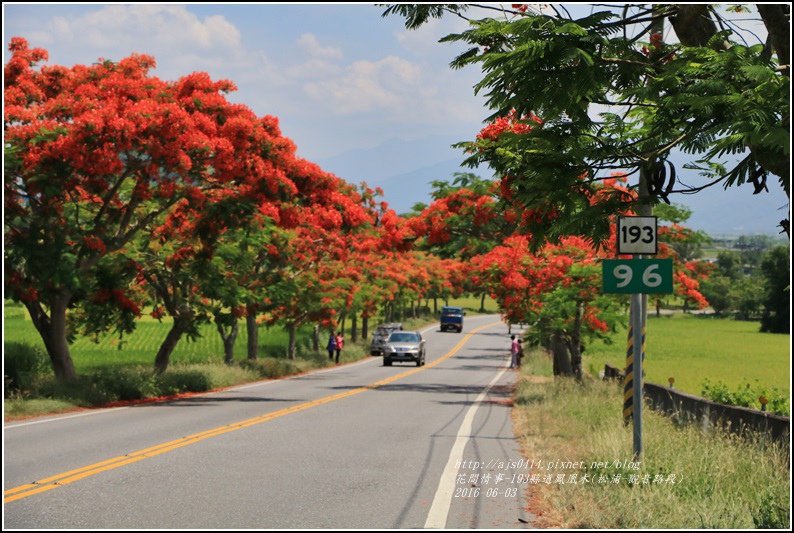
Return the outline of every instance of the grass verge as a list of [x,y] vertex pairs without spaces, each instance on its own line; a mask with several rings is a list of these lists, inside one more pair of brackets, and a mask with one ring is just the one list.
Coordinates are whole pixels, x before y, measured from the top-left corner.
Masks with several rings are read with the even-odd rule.
[[713,529],[786,528],[790,527],[790,476],[787,450],[761,441],[749,442],[721,434],[706,436],[696,429],[675,427],[670,419],[648,410],[643,410],[643,456],[641,461],[633,461],[632,426],[624,427],[621,418],[622,394],[617,384],[594,381],[578,384],[572,380],[530,374],[530,369],[551,367],[543,351],[529,352],[516,393],[514,419],[524,458],[536,462],[531,471],[537,482],[528,484],[532,510],[540,514],[540,526],[573,529],[617,529],[624,528],[679,529],[706,528]]

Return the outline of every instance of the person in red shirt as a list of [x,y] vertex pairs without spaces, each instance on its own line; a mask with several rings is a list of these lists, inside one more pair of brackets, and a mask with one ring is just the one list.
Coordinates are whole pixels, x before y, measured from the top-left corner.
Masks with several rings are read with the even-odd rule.
[[337,335],[335,339],[336,343],[335,349],[336,351],[336,361],[335,359],[336,364],[339,364],[339,359],[341,351],[344,345],[344,341],[341,330]]
[[510,368],[515,369],[519,367],[520,363],[519,359],[519,355],[522,350],[521,349],[520,341],[516,339],[516,335],[511,335],[511,349],[510,347],[511,359]]

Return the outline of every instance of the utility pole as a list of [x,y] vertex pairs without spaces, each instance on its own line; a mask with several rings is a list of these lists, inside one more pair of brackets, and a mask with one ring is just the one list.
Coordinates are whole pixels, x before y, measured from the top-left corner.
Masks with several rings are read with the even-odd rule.
[[[644,379],[645,339],[647,323],[648,295],[644,293],[632,296],[631,319],[633,330],[634,361],[633,398],[633,446],[635,460],[640,460],[643,452],[642,441],[642,402]],[[653,215],[653,207],[650,202],[649,176],[657,162],[655,156],[651,156],[646,163],[639,169],[638,202],[635,212],[639,217],[649,217]],[[650,42],[662,41],[664,32],[664,19],[660,17],[653,21],[649,30]],[[658,15],[661,10],[659,4],[653,4],[653,16]],[[642,259],[644,255],[637,255],[636,258]],[[654,35],[659,35],[655,40]]]

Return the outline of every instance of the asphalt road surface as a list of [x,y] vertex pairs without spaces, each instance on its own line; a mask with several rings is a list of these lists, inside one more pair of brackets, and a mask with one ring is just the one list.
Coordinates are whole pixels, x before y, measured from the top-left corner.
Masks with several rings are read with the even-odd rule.
[[525,509],[526,471],[512,429],[510,398],[517,373],[508,369],[510,340],[506,328],[496,316],[467,317],[463,333],[440,333],[437,324],[422,331],[427,339],[427,364],[421,368],[405,362],[383,367],[380,357],[287,379],[260,382],[178,400],[137,406],[89,411],[4,424],[4,529],[312,529],[527,528],[533,516]]

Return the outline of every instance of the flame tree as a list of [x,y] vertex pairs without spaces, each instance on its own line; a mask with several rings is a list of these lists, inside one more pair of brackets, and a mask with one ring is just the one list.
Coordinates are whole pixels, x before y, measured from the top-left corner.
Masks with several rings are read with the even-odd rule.
[[[228,179],[222,166],[232,160],[232,148],[217,134],[216,108],[189,99],[194,108],[188,109],[178,93],[187,83],[170,84],[149,75],[155,59],[144,55],[133,55],[119,62],[101,61],[90,66],[39,66],[48,57],[45,50],[29,47],[25,39],[13,38],[9,46],[13,56],[5,66],[4,107],[5,156],[4,201],[5,215],[5,290],[23,302],[41,336],[58,379],[72,379],[76,374],[68,343],[67,311],[88,301],[101,302],[116,311],[95,315],[106,323],[93,326],[128,330],[141,309],[129,296],[128,276],[97,276],[97,271],[120,267],[112,264],[113,255],[129,246],[134,239],[181,202],[199,202],[205,187]],[[228,81],[215,84],[214,94],[234,88]],[[95,280],[102,279],[108,286],[98,287]]]

